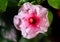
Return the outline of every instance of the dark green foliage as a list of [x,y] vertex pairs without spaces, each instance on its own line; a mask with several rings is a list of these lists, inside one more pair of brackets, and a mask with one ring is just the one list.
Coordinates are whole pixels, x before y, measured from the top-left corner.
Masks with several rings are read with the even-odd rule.
[[[26,2],[30,2],[32,4],[40,4],[44,3],[45,0],[0,0],[0,42],[15,42],[12,40],[4,38],[3,33],[5,33],[11,31],[11,29],[14,29],[16,32],[16,42],[38,42],[44,38],[45,36],[46,39],[46,42],[48,42],[47,38],[46,37],[48,37],[48,35],[51,31],[51,28],[49,26],[48,32],[44,34],[42,34],[36,35],[38,36],[34,38],[29,40],[22,37],[21,36],[21,32],[15,29],[13,22],[13,19],[14,15],[18,14],[18,10],[22,4]],[[48,17],[50,24],[51,24],[53,20],[53,16],[51,12],[52,11],[48,11]],[[55,7],[53,3],[52,5],[50,4],[50,0],[48,1],[49,3],[52,7],[57,8],[58,8],[59,4],[58,6],[55,2],[56,6]],[[53,2],[52,0],[51,4]],[[43,6],[43,5],[42,4],[42,6]],[[5,24],[5,25],[4,26],[4,24]]]

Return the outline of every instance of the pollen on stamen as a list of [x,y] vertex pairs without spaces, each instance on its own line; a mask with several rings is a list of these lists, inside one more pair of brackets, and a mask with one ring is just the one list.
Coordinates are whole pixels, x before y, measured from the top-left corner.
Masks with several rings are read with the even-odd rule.
[[30,18],[29,21],[30,24],[35,24],[36,22],[36,20],[34,18]]
[[31,17],[30,22],[31,23],[35,22],[34,21]]

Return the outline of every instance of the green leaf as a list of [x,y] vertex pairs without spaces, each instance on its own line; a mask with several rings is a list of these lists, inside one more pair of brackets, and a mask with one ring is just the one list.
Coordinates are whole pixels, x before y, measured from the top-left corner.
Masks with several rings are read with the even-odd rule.
[[28,2],[32,3],[33,4],[40,4],[44,1],[46,0],[20,0],[18,4],[18,6],[21,6],[23,3]]
[[49,9],[48,11],[48,19],[50,24],[51,24],[53,19],[53,15],[51,11]]
[[20,6],[24,3],[27,2],[31,2],[33,0],[20,0],[18,4],[18,6]]
[[33,42],[33,40],[32,39],[28,39],[21,37],[21,40],[18,42]]
[[42,34],[37,35],[35,38],[29,39],[28,39],[21,37],[20,41],[18,42],[38,42],[46,35]]
[[[49,9],[48,12],[48,19],[50,24],[50,26],[53,20],[53,15],[51,11]],[[47,33],[45,34],[49,35],[51,32],[52,28],[50,27],[49,26]]]
[[60,0],[48,0],[48,4],[53,7],[53,8],[58,9],[60,8]]
[[52,27],[49,27],[47,32],[45,33],[48,35],[50,35],[52,31]]
[[35,0],[37,4],[39,4],[44,3],[42,2],[46,0],[44,0]]
[[2,40],[4,39],[0,38],[0,42],[4,41]]
[[43,41],[46,42],[50,42],[52,41],[48,38],[50,37],[45,37]]
[[39,42],[45,35],[44,34],[40,34],[36,36],[33,40],[35,42]]
[[8,2],[8,0],[0,0],[0,12],[2,12],[6,11],[7,6]]
[[8,7],[16,7],[18,3],[18,1],[16,0],[8,0]]

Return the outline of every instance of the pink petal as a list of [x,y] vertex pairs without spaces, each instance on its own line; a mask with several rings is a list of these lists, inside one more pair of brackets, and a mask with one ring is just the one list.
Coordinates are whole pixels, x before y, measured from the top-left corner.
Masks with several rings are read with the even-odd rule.
[[[39,33],[43,33],[47,32],[49,25],[48,17],[46,16],[48,16],[48,12],[46,8],[45,8],[40,5],[33,5],[28,2],[26,4],[25,2],[19,10],[18,16],[17,14],[14,18],[14,24],[17,29],[21,31],[24,38],[30,39],[36,37]],[[36,21],[34,25],[33,23],[31,24],[29,19],[31,18],[36,20],[33,20],[33,22]],[[18,25],[18,26],[17,27],[17,25]]]

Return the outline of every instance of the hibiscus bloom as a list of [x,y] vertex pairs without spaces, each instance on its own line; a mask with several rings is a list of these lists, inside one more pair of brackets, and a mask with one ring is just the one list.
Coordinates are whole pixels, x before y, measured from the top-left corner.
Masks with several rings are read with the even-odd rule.
[[48,13],[47,9],[43,7],[40,5],[33,5],[28,2],[26,4],[25,2],[19,10],[18,15],[15,15],[14,18],[14,25],[16,28],[16,29],[21,31],[24,38],[30,39],[36,37],[39,33],[43,33],[47,32],[49,25],[48,16],[47,18]]

